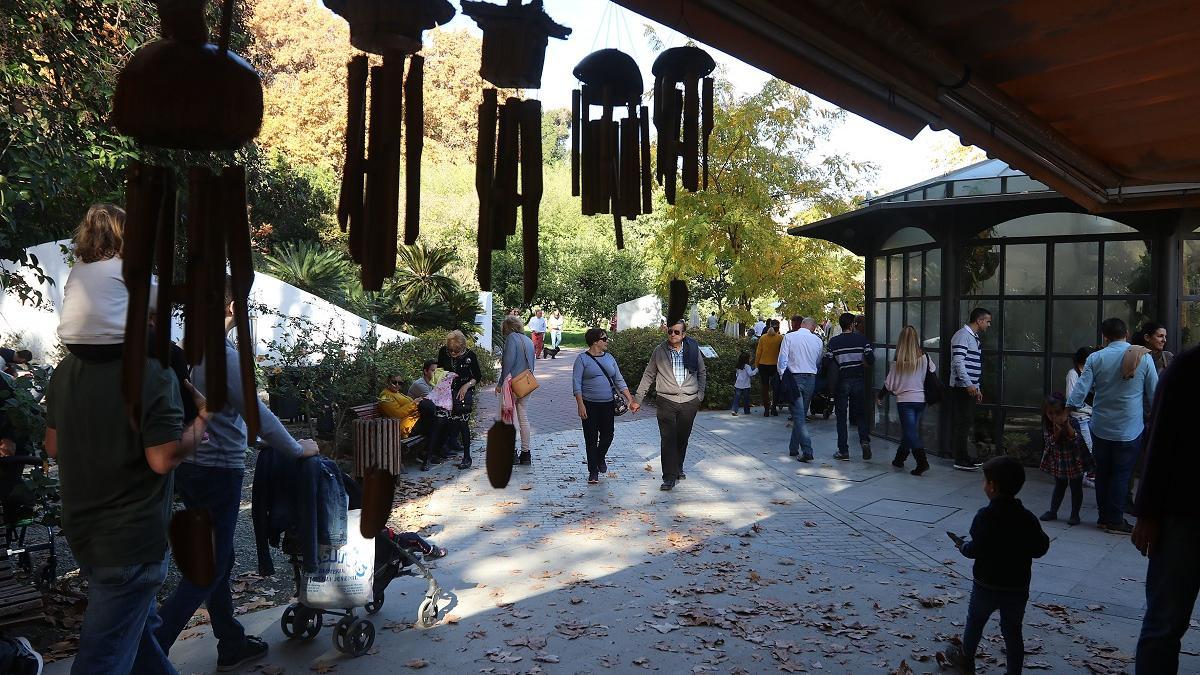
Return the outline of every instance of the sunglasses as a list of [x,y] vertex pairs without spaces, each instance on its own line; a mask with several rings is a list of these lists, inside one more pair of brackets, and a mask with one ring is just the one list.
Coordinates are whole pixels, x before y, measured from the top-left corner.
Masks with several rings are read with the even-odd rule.
[[683,335],[685,331],[677,329],[669,329],[667,334],[676,335]]
[[606,342],[609,340],[608,336],[602,336],[598,338],[598,340]]
[[390,380],[388,384],[397,386],[402,385],[403,381],[401,380]]

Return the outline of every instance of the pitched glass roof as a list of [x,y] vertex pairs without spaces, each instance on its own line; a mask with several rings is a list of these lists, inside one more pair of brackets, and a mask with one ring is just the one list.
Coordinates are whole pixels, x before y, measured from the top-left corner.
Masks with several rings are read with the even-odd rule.
[[1046,185],[1011,167],[1001,159],[988,159],[902,189],[867,199],[867,205],[885,202],[919,201],[989,195],[1051,191]]

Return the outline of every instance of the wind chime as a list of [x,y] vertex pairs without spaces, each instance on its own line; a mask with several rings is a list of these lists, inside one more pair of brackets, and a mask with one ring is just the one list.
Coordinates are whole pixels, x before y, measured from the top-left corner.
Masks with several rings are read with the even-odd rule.
[[[382,66],[369,66],[367,55],[358,55],[347,63],[348,107],[345,159],[337,212],[338,222],[343,232],[349,231],[349,249],[355,262],[361,265],[362,286],[366,291],[378,291],[396,269],[399,213],[400,159],[405,157],[405,245],[415,244],[419,234],[420,162],[423,146],[423,57],[419,55],[422,32],[451,20],[456,10],[445,0],[324,0],[327,7],[349,21],[352,45],[360,50],[382,56]],[[406,57],[409,61],[407,76],[404,71]],[[370,81],[370,102],[366,95]]]
[[708,145],[713,126],[714,103],[713,98],[713,78],[708,76],[715,68],[715,62],[707,52],[693,45],[666,49],[654,62],[652,69],[655,80],[653,93],[654,121],[658,139],[656,176],[659,184],[663,185],[667,202],[675,205],[678,161],[682,156],[682,184],[685,189],[695,192],[708,186]]
[[[622,217],[633,219],[652,210],[650,173],[649,114],[646,106],[640,106],[643,82],[638,66],[630,56],[616,49],[603,49],[588,55],[575,67],[573,74],[583,85],[572,93],[571,175],[573,196],[581,196],[583,215],[612,214],[617,248],[624,248]],[[614,120],[614,110],[621,107],[626,109],[625,118]],[[591,119],[591,107],[600,107],[600,119]]]
[[[516,234],[516,211],[521,206],[525,303],[532,302],[537,290],[540,263],[538,248],[538,218],[543,186],[541,143],[541,101],[509,97],[500,104],[496,88],[485,88],[479,112],[476,178],[476,188],[479,199],[478,250],[477,278],[482,290],[491,290],[491,252],[506,248],[508,237]],[[572,30],[556,23],[544,12],[542,0],[523,5],[520,0],[509,0],[506,6],[463,0],[462,12],[476,21],[483,32],[483,42],[480,75],[498,88],[539,89],[549,37],[565,40]],[[520,190],[518,194],[518,171],[520,175]]]
[[[228,258],[237,327],[239,365],[245,401],[256,399],[252,341],[249,331],[248,297],[253,279],[244,167],[231,165],[216,173],[205,167],[191,167],[187,177],[187,244],[186,283],[175,289],[176,178],[171,170],[134,160],[127,171],[123,274],[129,296],[121,390],[132,425],[140,427],[143,377],[148,338],[149,303],[152,268],[157,267],[159,281],[154,352],[164,367],[169,365],[173,301],[185,306],[185,355],[192,365],[205,362],[207,408],[220,409],[226,403],[225,324],[225,278]],[[219,44],[209,43],[204,13],[207,0],[178,0],[158,3],[162,38],[141,47],[121,71],[114,95],[112,119],[117,129],[142,144],[196,151],[230,151],[240,148],[257,134],[263,117],[263,95],[259,76],[247,62],[229,49],[234,0],[224,0]],[[257,408],[249,406],[244,415],[250,438],[258,432]]]

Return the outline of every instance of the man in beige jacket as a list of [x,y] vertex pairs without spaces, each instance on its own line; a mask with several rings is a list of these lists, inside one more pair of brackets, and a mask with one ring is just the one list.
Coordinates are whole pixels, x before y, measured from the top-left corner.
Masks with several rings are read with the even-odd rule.
[[681,320],[667,327],[667,339],[654,349],[640,382],[635,399],[640,404],[652,385],[656,391],[656,412],[660,433],[660,450],[663,482],[659,489],[666,491],[673,489],[677,480],[686,479],[684,464],[688,442],[695,417],[705,394],[706,380],[705,364],[696,341],[686,336],[686,325]]

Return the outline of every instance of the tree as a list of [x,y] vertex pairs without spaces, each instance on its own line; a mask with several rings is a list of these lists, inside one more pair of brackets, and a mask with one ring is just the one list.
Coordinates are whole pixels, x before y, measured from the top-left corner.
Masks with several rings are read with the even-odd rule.
[[251,223],[255,245],[264,251],[286,242],[316,242],[335,237],[336,224],[333,215],[336,203],[337,186],[333,173],[322,166],[298,164],[281,152],[276,152],[268,159],[251,152],[247,175]]
[[[658,284],[663,289],[670,278],[715,278],[720,282],[702,290],[724,296],[705,297],[725,309],[724,317],[742,321],[753,320],[752,307],[756,298],[779,297],[786,307],[812,307],[814,292],[840,294],[833,281],[849,283],[857,259],[817,244],[785,234],[797,211],[826,217],[852,208],[859,178],[873,168],[836,154],[811,161],[819,143],[827,139],[833,125],[845,115],[841,111],[816,105],[805,92],[773,78],[756,93],[738,99],[727,81],[718,81],[714,132],[710,144],[710,188],[693,193],[680,188],[675,206],[661,205],[653,246],[660,270]],[[843,294],[853,298],[853,283]]]
[[338,305],[344,305],[346,301],[346,287],[353,272],[353,267],[349,259],[338,250],[323,247],[318,243],[310,241],[287,242],[276,247],[273,253],[264,256],[265,271],[282,281]]
[[617,305],[649,293],[650,287],[645,278],[645,264],[639,257],[627,251],[620,251],[604,248],[597,248],[581,255],[573,261],[567,273],[561,302],[565,311],[590,326],[607,326],[610,318],[616,311]]

